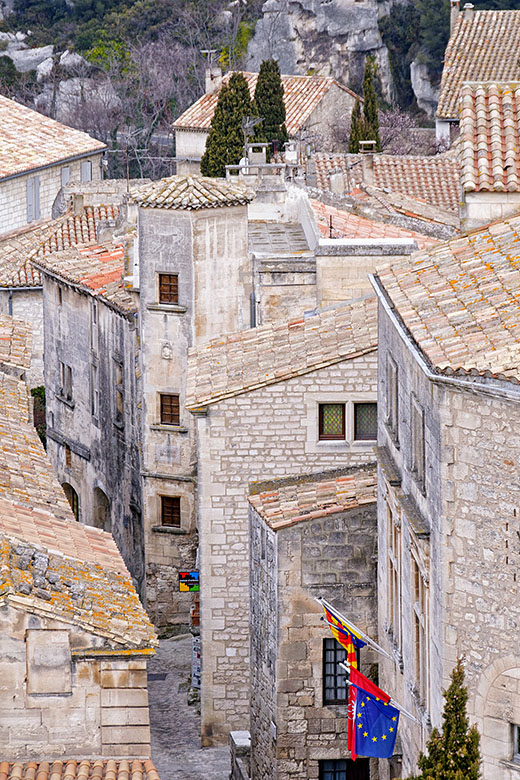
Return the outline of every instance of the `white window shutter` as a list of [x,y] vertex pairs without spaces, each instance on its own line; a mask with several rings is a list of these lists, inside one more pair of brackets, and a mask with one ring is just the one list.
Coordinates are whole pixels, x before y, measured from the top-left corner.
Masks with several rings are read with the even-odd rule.
[[34,217],[36,220],[40,219],[41,214],[40,213],[40,181],[37,175],[34,179]]
[[27,222],[30,222],[34,220],[33,197],[33,179],[28,177],[26,188],[27,216]]

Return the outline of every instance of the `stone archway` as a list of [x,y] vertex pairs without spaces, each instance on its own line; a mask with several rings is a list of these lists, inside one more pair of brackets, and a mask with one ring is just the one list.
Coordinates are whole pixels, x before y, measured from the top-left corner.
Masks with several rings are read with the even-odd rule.
[[93,526],[109,532],[111,531],[111,511],[110,500],[101,488],[95,487],[93,495],[93,501],[92,524]]
[[71,507],[73,514],[78,522],[80,518],[80,514],[79,497],[75,489],[68,483],[62,483],[62,487]]

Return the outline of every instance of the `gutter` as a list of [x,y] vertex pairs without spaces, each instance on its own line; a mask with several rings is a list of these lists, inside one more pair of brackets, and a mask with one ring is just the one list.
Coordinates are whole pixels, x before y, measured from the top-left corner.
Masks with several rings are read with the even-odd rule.
[[25,176],[35,174],[41,171],[58,166],[62,166],[72,162],[99,154],[103,154],[108,148],[105,144],[103,147],[94,151],[85,152],[83,153],[51,162],[42,166],[31,168],[15,173],[0,178],[0,183]]
[[387,296],[386,292],[377,275],[369,274],[369,279],[382,306],[415,361],[429,380],[436,384],[451,386],[460,390],[464,390],[474,393],[479,393],[504,400],[520,402],[520,386],[516,389],[496,385],[480,384],[476,382],[455,377],[449,377],[431,369],[430,364],[422,351],[417,345]]

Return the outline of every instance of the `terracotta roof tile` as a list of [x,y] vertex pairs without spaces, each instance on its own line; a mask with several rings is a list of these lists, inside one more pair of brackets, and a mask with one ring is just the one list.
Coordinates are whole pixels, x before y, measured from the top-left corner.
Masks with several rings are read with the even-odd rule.
[[[406,156],[379,154],[373,155],[373,186],[381,190],[402,194],[411,199],[424,202],[458,214],[460,197],[459,193],[460,181],[459,163],[457,158],[452,152],[431,156]],[[319,153],[314,156],[319,189],[327,190],[330,188],[330,173],[339,170],[343,172],[348,191],[363,183],[362,155],[331,154]]]
[[101,298],[118,310],[125,314],[134,313],[138,307],[138,301],[136,295],[128,290],[123,279],[126,253],[126,238],[121,237],[104,243],[73,247],[65,250],[36,257],[33,262],[43,273],[47,272],[91,294]]
[[48,762],[40,759],[22,762],[16,762],[0,761],[0,780],[52,780],[91,780],[98,777],[102,780],[159,780],[158,772],[151,760],[127,760],[101,759],[95,760],[76,758],[65,758],[61,760]]
[[493,10],[480,10],[473,12],[469,18],[464,12],[460,13],[455,27],[446,48],[437,113],[438,118],[456,120],[459,116],[459,102],[460,92],[463,82],[472,81],[514,81],[520,79],[520,67],[518,57],[520,46],[520,11],[516,10],[497,11]]
[[377,275],[405,325],[432,365],[440,371],[470,371],[480,374],[487,372],[520,381],[520,217],[512,217],[412,256],[393,265],[380,268]]
[[377,347],[377,313],[375,296],[369,297],[287,323],[274,323],[217,338],[204,345],[190,350],[188,363],[187,396],[186,405],[193,409],[235,395],[246,392],[374,351]]
[[83,132],[66,126],[0,94],[0,179],[88,153],[102,152],[107,146]]
[[315,477],[303,477],[293,482],[249,497],[250,504],[272,529],[276,531],[303,521],[350,510],[369,504],[377,503],[377,469],[372,464],[354,468],[350,468],[328,477],[322,474]]
[[461,93],[461,105],[460,144],[462,163],[462,184],[465,191],[502,191],[516,192],[520,191],[520,83],[473,83],[463,85]]
[[41,286],[42,282],[38,269],[34,267],[32,260],[79,244],[91,243],[96,240],[97,227],[101,221],[114,224],[119,212],[119,207],[112,204],[86,207],[81,215],[75,216],[68,213],[54,220],[32,224],[0,238],[0,287],[8,287]]
[[[375,239],[382,238],[412,238],[416,240],[418,247],[422,249],[440,243],[437,239],[387,223],[373,221],[367,218],[358,216],[345,210],[338,209],[311,198],[310,201],[318,222],[318,226],[323,236],[327,238],[345,238],[360,239],[371,238]],[[332,237],[330,233],[332,223]]]
[[32,332],[30,326],[26,323],[7,315],[0,315],[0,364],[12,365],[22,369],[30,368],[31,358]]
[[[334,85],[358,99],[363,100],[350,90],[337,82],[331,77],[282,75],[282,82],[284,89],[284,100],[286,111],[286,126],[289,136],[294,137],[305,124],[309,117],[332,86]],[[218,93],[205,94],[183,113],[174,123],[174,129],[188,129],[202,131],[208,131],[218,100]],[[247,82],[252,99],[253,99],[259,73],[244,72],[243,74]],[[224,84],[228,82],[232,74],[228,72],[223,79]]]
[[178,175],[133,188],[130,193],[132,199],[142,207],[189,210],[195,210],[247,204],[255,197],[254,193],[243,184],[215,178]]

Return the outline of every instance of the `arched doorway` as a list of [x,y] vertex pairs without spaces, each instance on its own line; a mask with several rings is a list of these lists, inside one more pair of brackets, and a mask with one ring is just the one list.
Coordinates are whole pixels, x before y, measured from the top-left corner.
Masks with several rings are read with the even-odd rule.
[[111,528],[110,502],[103,490],[98,487],[94,488],[92,525],[103,530],[110,532]]
[[63,483],[62,486],[73,513],[77,521],[79,521],[79,498],[77,493],[73,487],[68,483]]

